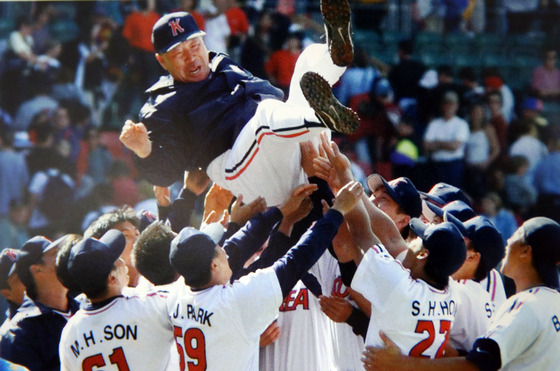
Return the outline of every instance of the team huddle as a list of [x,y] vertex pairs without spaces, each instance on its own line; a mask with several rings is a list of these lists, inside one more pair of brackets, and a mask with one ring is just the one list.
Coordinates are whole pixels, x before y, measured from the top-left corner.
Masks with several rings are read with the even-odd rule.
[[[287,99],[267,81],[255,77],[224,55],[208,51],[202,39],[204,35],[188,12],[167,13],[153,26],[152,39],[158,62],[169,73],[147,90],[148,100],[140,112],[140,123],[126,121],[119,139],[133,153],[137,167],[154,185],[160,213],[136,215],[125,208],[102,215],[82,235],[66,235],[53,242],[39,235],[26,242],[20,250],[5,249],[0,256],[1,293],[10,303],[10,315],[0,330],[0,358],[33,370],[384,370],[556,370],[560,362],[560,288],[557,264],[560,260],[560,224],[543,216],[529,219],[506,241],[488,218],[475,214],[467,194],[453,186],[442,182],[421,193],[407,177],[387,181],[378,174],[368,176],[366,191],[353,175],[350,161],[330,138],[331,131],[348,134],[358,129],[358,115],[337,101],[331,90],[353,58],[348,0],[320,0],[328,43],[311,45],[299,56]],[[201,228],[190,226],[196,196],[207,191]],[[167,186],[183,177],[185,187],[172,203]],[[515,294],[508,298],[498,269],[515,283]]]

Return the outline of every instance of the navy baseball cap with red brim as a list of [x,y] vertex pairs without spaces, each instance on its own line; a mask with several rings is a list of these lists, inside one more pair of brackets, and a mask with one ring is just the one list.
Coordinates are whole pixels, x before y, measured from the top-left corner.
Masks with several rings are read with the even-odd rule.
[[174,12],[163,16],[156,22],[152,30],[152,43],[157,53],[162,54],[169,51],[184,41],[203,36],[207,33],[200,30],[191,14],[187,12]]

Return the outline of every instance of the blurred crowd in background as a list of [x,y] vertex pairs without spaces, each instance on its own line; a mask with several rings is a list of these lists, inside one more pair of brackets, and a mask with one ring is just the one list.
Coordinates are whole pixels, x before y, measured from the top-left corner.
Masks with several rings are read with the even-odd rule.
[[[335,135],[334,139],[354,163],[355,173],[364,180],[370,173],[379,173],[389,180],[401,176],[409,177],[419,189],[427,191],[433,184],[443,181],[466,190],[478,211],[492,219],[506,240],[522,221],[534,215],[546,215],[560,222],[560,77],[555,46],[558,25],[550,15],[557,14],[558,1],[437,0],[400,1],[364,0],[352,2],[356,59],[333,90],[342,103],[353,108],[361,118],[361,128],[351,136]],[[117,140],[125,119],[136,119],[147,89],[165,72],[156,61],[150,37],[152,26],[162,14],[182,9],[193,14],[200,28],[205,30],[208,49],[226,53],[254,75],[268,79],[287,93],[296,58],[304,47],[325,38],[317,1],[160,0],[156,1],[14,2],[0,3],[0,247],[20,247],[30,236],[43,235],[52,238],[71,232],[82,233],[97,216],[122,205],[158,212],[151,184],[140,177],[131,160],[131,154]],[[437,138],[439,124],[452,120],[457,127],[469,127],[458,146],[452,142],[445,154],[427,144]],[[452,162],[452,167],[432,166],[437,163]],[[182,180],[178,180],[177,192],[182,186]]]

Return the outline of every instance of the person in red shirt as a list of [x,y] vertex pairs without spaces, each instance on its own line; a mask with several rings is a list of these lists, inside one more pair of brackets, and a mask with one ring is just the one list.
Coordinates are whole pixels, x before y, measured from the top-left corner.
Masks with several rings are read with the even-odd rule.
[[180,11],[185,11],[191,14],[200,30],[205,31],[205,19],[204,15],[196,10],[198,8],[199,2],[198,0],[181,0],[179,8],[173,10],[173,12]]
[[265,68],[269,80],[276,86],[283,90],[286,98],[288,94],[290,84],[296,62],[302,50],[302,42],[300,36],[293,32],[286,41],[283,49],[273,52],[268,60],[265,64]]

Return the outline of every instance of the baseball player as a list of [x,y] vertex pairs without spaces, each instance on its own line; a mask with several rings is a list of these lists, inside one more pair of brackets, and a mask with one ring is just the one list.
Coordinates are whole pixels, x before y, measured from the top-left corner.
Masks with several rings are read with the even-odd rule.
[[170,260],[175,269],[184,277],[186,286],[170,295],[170,314],[174,327],[174,334],[182,367],[218,370],[258,370],[259,337],[276,317],[283,298],[288,296],[299,279],[322,255],[331,241],[343,220],[343,216],[353,208],[363,191],[359,183],[351,182],[338,193],[333,206],[293,248],[270,268],[259,270],[229,285],[231,272],[225,251],[214,243],[208,236],[189,228],[184,229],[173,241],[170,254]]
[[499,370],[557,370],[560,363],[560,323],[560,299],[557,262],[560,262],[560,250],[557,244],[560,237],[560,224],[550,219],[539,216],[526,221],[508,241],[502,268],[503,273],[515,281],[517,293],[506,301],[496,312],[495,320],[486,334],[475,341],[473,348],[465,358],[457,357],[434,360],[416,359],[400,355],[390,338],[384,336],[385,348],[369,347],[365,353],[364,363],[367,370],[384,370],[390,368],[394,370]]
[[499,264],[504,256],[505,250],[501,234],[488,219],[482,216],[477,216],[463,223],[451,214],[445,213],[444,218],[457,226],[465,238],[465,242],[467,246],[467,256],[463,265],[452,275],[455,292],[460,298],[456,317],[450,332],[450,344],[452,348],[462,352],[466,352],[471,349],[475,340],[487,331],[491,323],[495,309],[489,293],[478,282],[487,276],[489,271]]
[[[443,182],[439,182],[433,186],[428,193],[420,192],[423,199],[423,214],[426,219],[432,220],[435,215],[434,208],[428,207],[430,202],[441,208],[455,201],[461,201],[464,205],[471,206],[471,200],[468,195],[459,188]],[[495,308],[498,308],[507,299],[503,282],[501,275],[496,269],[491,269],[487,276],[479,281],[480,284],[490,295]],[[454,216],[458,216],[457,212],[453,212],[453,208],[461,206],[461,204],[454,204],[454,206],[449,206],[451,212]],[[460,213],[469,216],[469,210]]]
[[86,238],[73,246],[68,261],[68,270],[74,281],[88,297],[90,304],[76,313],[64,327],[59,345],[59,351],[62,370],[91,370],[101,368],[124,370],[166,370],[170,362],[170,350],[173,344],[173,329],[167,316],[166,293],[152,291],[144,295],[123,296],[122,291],[128,286],[128,268],[120,257],[125,248],[126,239],[120,231],[111,229],[98,239]]
[[347,0],[321,0],[321,8],[327,31],[327,44],[312,44],[302,52],[296,65],[287,102],[282,102],[282,93],[267,81],[256,78],[222,54],[208,52],[202,40],[203,32],[199,30],[191,15],[184,12],[173,13],[163,16],[154,26],[152,35],[157,61],[170,73],[146,91],[149,97],[140,114],[141,123],[125,122],[120,138],[123,144],[134,152],[136,163],[148,180],[157,185],[166,186],[180,178],[185,170],[203,169],[215,183],[237,195],[241,193],[248,202],[262,195],[270,206],[278,205],[288,197],[292,189],[306,181],[300,165],[299,142],[315,138],[327,128],[344,133],[354,132],[358,125],[358,117],[353,111],[341,105],[332,94],[330,85],[335,84],[353,59],[353,48],[350,33],[350,8]]

